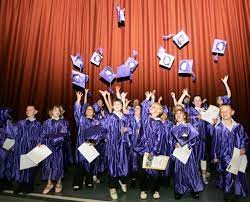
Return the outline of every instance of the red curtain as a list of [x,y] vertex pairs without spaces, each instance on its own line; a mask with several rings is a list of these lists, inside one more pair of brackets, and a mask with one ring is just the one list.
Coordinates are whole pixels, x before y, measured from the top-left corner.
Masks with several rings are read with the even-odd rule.
[[[92,91],[94,101],[98,97],[98,89],[105,89],[109,88],[99,78],[99,73],[105,65],[111,65],[116,72],[117,66],[125,62],[126,58],[131,55],[133,49],[138,50],[138,56],[139,66],[135,72],[132,81],[115,82],[113,86],[120,85],[124,91],[128,91],[131,99],[138,98],[142,100],[146,90],[157,89],[157,96],[162,95],[166,103],[171,106],[172,102],[170,92],[175,91],[178,97],[183,88],[188,88],[192,95],[199,94],[207,98],[210,103],[215,104],[215,97],[226,93],[220,78],[227,74],[229,75],[229,82],[232,92],[233,105],[236,110],[236,115],[245,126],[250,125],[249,113],[250,109],[250,45],[250,5],[248,0],[126,0],[0,0],[0,65],[1,69],[0,78],[1,85],[0,94],[1,106],[8,106],[16,110],[19,118],[24,118],[25,107],[27,103],[35,103],[40,112],[40,117],[43,121],[47,115],[48,107],[55,104],[63,104],[66,109],[66,117],[73,121],[72,108],[75,97],[71,82],[71,73],[72,65],[70,59],[70,54],[80,53],[84,57],[85,63],[85,71],[89,76],[88,88]],[[178,76],[178,62],[182,59],[193,59],[197,80],[194,84],[190,78]],[[164,42],[161,36],[171,33],[176,33],[183,29],[190,38],[190,44],[179,50],[171,40]],[[164,46],[169,54],[173,54],[176,58],[170,71],[159,66],[156,52],[160,45]],[[214,38],[226,39],[228,45],[224,56],[220,57],[218,63],[214,63],[211,51]],[[100,67],[93,66],[89,61],[92,54],[99,46],[104,48],[104,58]],[[126,9],[126,21],[124,27],[118,27],[115,10],[116,2]]]

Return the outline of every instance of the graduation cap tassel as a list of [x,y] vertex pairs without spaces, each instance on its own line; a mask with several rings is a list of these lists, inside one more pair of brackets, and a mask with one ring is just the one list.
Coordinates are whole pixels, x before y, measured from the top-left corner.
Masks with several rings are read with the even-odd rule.
[[217,63],[219,58],[219,55],[217,53],[214,57],[214,62]]
[[194,83],[196,80],[196,76],[194,72],[191,73],[191,78]]
[[103,55],[103,48],[99,47],[101,48],[98,48],[98,53],[101,55]]
[[135,60],[138,55],[138,51],[134,50],[133,51],[133,56],[132,56]]

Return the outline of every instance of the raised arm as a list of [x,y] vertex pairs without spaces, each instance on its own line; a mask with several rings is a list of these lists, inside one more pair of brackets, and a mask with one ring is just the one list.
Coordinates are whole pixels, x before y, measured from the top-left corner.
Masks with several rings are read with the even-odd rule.
[[107,94],[109,106],[111,107],[112,110],[113,108],[112,101],[111,100],[111,96],[110,92],[107,91],[106,94]]
[[81,116],[81,99],[83,95],[83,93],[81,92],[76,92],[76,94],[77,98],[75,103],[74,106],[74,115],[77,127],[78,125],[79,127],[79,124]]
[[186,96],[191,97],[188,92],[188,89],[183,89],[182,94],[177,103],[178,105],[182,105],[183,106],[183,104],[182,104],[184,99]]
[[175,94],[174,92],[171,92],[171,96],[173,100],[174,104],[174,106],[178,105]]
[[109,104],[108,100],[106,96],[107,95],[107,91],[103,91],[99,90],[99,91],[103,98],[106,106],[108,109],[109,113],[112,113],[112,108]]
[[127,108],[126,97],[127,93],[123,92],[121,94],[121,98],[123,105],[123,112],[124,114],[128,114],[129,112]]
[[121,87],[120,86],[116,86],[115,89],[116,91],[116,95],[117,99],[123,99],[121,98],[120,89]]
[[85,89],[84,102],[84,104],[87,104],[87,97],[89,89]]
[[230,88],[228,84],[228,75],[227,75],[225,76],[223,77],[225,78],[221,78],[221,80],[223,83],[226,89],[227,95],[229,99],[231,96],[231,92]]

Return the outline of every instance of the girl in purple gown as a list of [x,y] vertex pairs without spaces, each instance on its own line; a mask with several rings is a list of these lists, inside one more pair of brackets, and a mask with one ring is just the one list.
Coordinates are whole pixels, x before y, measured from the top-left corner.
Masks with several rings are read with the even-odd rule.
[[230,105],[222,105],[220,108],[220,115],[222,120],[215,128],[215,133],[213,137],[213,146],[214,144],[212,155],[213,153],[214,162],[218,164],[218,171],[220,174],[217,184],[224,192],[225,196],[225,201],[230,201],[234,194],[236,202],[241,197],[248,197],[249,193],[247,185],[247,181],[246,174],[239,171],[237,175],[232,174],[226,170],[231,160],[233,154],[234,148],[240,149],[240,155],[245,155],[247,150],[248,138],[242,125],[236,122],[232,118],[234,111]]
[[64,123],[66,122],[60,118],[62,114],[60,106],[55,105],[50,111],[49,109],[49,114],[51,118],[45,121],[42,125],[41,133],[40,144],[45,144],[53,153],[45,159],[42,163],[42,179],[47,180],[47,184],[43,191],[43,194],[47,194],[54,186],[52,182],[56,180],[55,192],[58,193],[62,191],[62,185],[61,180],[64,176],[64,161],[63,148],[64,138],[69,136],[68,126]]
[[134,149],[137,153],[139,157],[139,182],[141,191],[140,196],[141,199],[147,199],[149,189],[153,194],[153,198],[156,199],[160,198],[159,190],[160,188],[159,183],[159,179],[161,176],[161,172],[156,170],[148,169],[142,169],[142,165],[144,153],[149,153],[151,157],[165,154],[165,150],[164,152],[166,142],[164,142],[165,134],[165,129],[163,124],[161,121],[160,117],[163,112],[162,106],[158,103],[151,103],[152,105],[150,107],[150,100],[153,95],[153,92],[145,92],[146,98],[142,103],[142,124],[137,146]]
[[[86,129],[99,124],[99,121],[94,118],[94,110],[92,106],[88,105],[85,111],[85,114],[82,113],[81,106],[81,99],[83,95],[80,91],[75,94],[77,95],[77,99],[74,105],[74,115],[78,131],[76,147],[78,148],[81,145],[88,140],[86,136]],[[76,162],[73,181],[73,189],[76,191],[82,188],[83,181],[85,176],[85,185],[88,187],[93,187],[93,174],[94,170],[97,165],[96,162],[98,158],[93,161],[90,164],[78,150],[76,150]],[[88,91],[89,90],[85,89],[85,94],[84,99],[86,102],[86,99]]]
[[182,195],[188,192],[192,192],[193,198],[199,198],[199,194],[203,189],[203,184],[200,176],[198,164],[194,151],[195,146],[196,146],[199,134],[197,130],[189,123],[187,123],[188,117],[187,113],[183,109],[179,109],[175,111],[175,117],[177,124],[173,127],[171,131],[172,137],[172,145],[177,148],[182,147],[187,144],[192,150],[191,154],[186,164],[183,164],[181,161],[174,157],[173,158],[175,162],[174,169],[174,179],[175,199],[181,199]]
[[36,109],[34,105],[31,105],[27,106],[26,111],[27,118],[23,120],[17,122],[14,127],[16,128],[16,135],[14,149],[14,154],[13,175],[13,179],[17,182],[14,192],[18,193],[19,192],[32,192],[36,168],[34,167],[28,169],[20,170],[20,159],[21,155],[27,154],[30,151],[34,148],[35,148],[38,143],[40,137],[41,131],[41,126],[40,122],[36,120],[35,115],[36,115],[38,111]]

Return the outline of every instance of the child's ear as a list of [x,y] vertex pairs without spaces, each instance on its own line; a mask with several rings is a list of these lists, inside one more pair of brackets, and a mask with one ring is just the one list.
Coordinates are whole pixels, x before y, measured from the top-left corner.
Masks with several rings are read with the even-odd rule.
[[235,110],[232,110],[231,113],[232,117],[235,113]]
[[38,110],[35,110],[34,114],[37,114],[38,112]]

